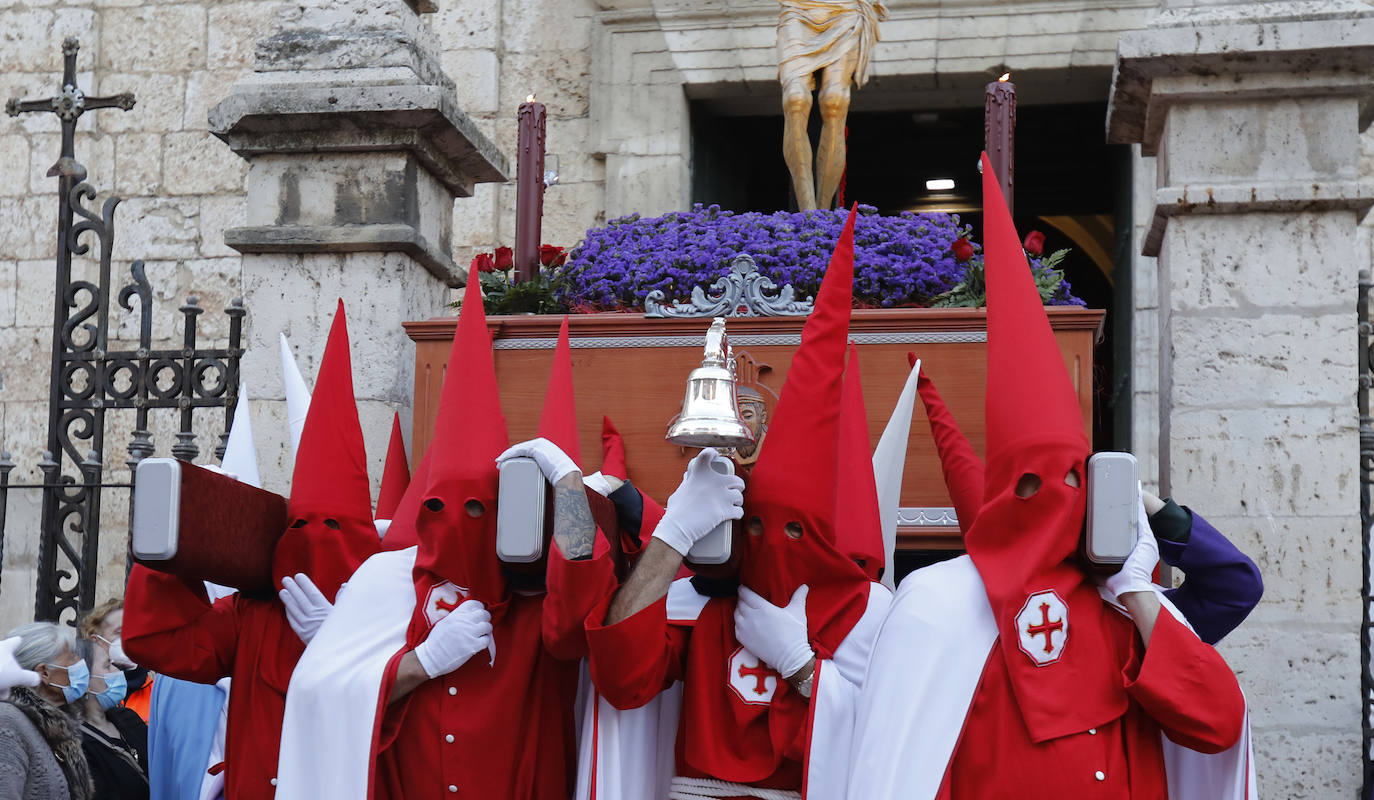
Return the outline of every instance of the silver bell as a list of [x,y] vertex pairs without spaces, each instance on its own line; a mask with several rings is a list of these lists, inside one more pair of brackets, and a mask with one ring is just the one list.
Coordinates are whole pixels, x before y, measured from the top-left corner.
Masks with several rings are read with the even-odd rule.
[[704,447],[733,448],[753,443],[756,437],[741,419],[737,403],[735,363],[726,335],[724,317],[715,317],[707,333],[702,364],[690,374],[680,416],[670,425],[666,438],[669,442],[686,447]]

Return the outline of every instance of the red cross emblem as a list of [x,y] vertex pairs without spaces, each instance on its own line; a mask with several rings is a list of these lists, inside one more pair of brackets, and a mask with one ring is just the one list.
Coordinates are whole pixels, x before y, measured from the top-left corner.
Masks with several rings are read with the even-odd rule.
[[740,646],[733,651],[727,665],[729,685],[739,699],[748,704],[768,705],[777,690],[780,676],[744,647]]
[[737,671],[741,678],[748,677],[752,677],[755,682],[753,689],[754,695],[762,695],[766,693],[766,688],[765,680],[770,674],[769,670],[758,665],[750,667],[740,665]]
[[1045,666],[1059,661],[1067,643],[1069,627],[1067,606],[1053,589],[1031,594],[1016,616],[1016,625],[1019,649],[1038,666]]
[[435,624],[455,609],[466,599],[467,590],[447,581],[431,588],[426,596],[425,605],[426,618],[431,626]]
[[1044,635],[1044,651],[1048,653],[1052,652],[1052,634],[1063,629],[1063,624],[1061,620],[1049,621],[1048,616],[1050,605],[1043,601],[1039,606],[1041,615],[1041,623],[1027,626],[1027,633],[1031,636]]

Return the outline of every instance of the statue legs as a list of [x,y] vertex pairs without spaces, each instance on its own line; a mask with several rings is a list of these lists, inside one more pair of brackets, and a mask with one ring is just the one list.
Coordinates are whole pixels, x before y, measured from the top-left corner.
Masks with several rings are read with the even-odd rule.
[[850,101],[850,88],[855,68],[855,55],[851,54],[823,70],[818,102],[823,124],[816,153],[817,207],[830,209],[833,205],[846,164],[845,128]]
[[816,208],[815,184],[812,169],[812,150],[808,132],[808,124],[812,103],[812,94],[808,78],[789,79],[783,86],[784,140],[783,152],[785,161],[791,174],[798,205],[801,210],[811,210]]

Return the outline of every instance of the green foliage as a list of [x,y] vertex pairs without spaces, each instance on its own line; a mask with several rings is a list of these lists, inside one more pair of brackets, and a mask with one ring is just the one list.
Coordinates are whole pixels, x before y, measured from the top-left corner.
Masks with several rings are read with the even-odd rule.
[[[942,308],[967,307],[975,308],[986,306],[986,289],[983,257],[981,253],[969,260],[964,280],[933,302],[933,307]],[[1058,267],[1069,253],[1069,249],[1061,249],[1042,259],[1037,263],[1032,259],[1032,274],[1043,303],[1050,305],[1062,304],[1062,298],[1067,291],[1063,270]]]
[[488,315],[517,314],[545,314],[562,313],[564,309],[555,296],[558,283],[557,268],[542,267],[530,281],[516,282],[503,271],[479,273],[479,279],[484,298],[484,308]]

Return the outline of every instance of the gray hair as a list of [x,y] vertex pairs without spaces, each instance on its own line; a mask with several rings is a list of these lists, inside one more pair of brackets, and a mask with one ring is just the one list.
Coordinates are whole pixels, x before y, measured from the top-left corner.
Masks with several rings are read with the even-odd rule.
[[76,632],[74,628],[49,622],[33,622],[15,628],[7,634],[5,638],[20,637],[22,641],[13,655],[21,668],[31,670],[41,664],[55,664],[57,659],[65,652],[76,652],[77,648]]

